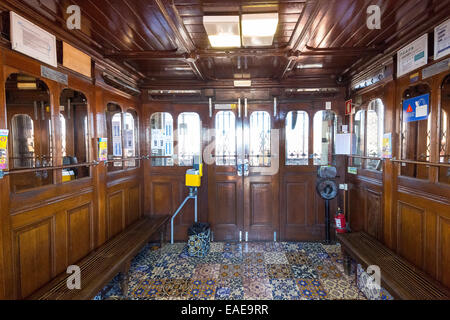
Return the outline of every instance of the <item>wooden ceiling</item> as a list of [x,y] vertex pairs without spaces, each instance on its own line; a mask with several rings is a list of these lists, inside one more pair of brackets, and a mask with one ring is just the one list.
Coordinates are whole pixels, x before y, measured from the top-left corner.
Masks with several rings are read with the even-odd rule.
[[[9,10],[13,9],[27,16],[39,17],[43,24],[57,26],[62,32],[71,33],[72,40],[77,39],[79,47],[95,51],[98,55],[123,67],[138,76],[142,88],[166,89],[220,87],[231,88],[233,79],[250,77],[255,85],[265,87],[279,86],[284,87],[325,87],[342,85],[360,68],[375,58],[388,54],[394,54],[396,50],[450,15],[450,0],[282,0],[278,1],[262,0],[251,1],[233,0],[205,1],[193,0],[86,0],[2,0],[0,4]],[[239,14],[251,12],[275,12],[279,12],[279,24],[272,46],[263,48],[246,48],[227,50],[216,50],[211,48],[201,18],[209,14]],[[80,5],[82,12],[82,31],[70,31],[65,28],[66,7],[72,4]],[[366,25],[367,7],[374,4],[379,5],[382,12],[382,30],[369,30]],[[323,69],[299,69],[299,64],[323,63]]]

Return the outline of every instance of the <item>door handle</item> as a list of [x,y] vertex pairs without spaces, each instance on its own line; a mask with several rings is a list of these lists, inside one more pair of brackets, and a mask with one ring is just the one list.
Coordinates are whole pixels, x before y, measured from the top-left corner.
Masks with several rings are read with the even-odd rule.
[[247,160],[246,163],[244,165],[244,176],[249,176],[249,165]]
[[241,161],[239,159],[237,167],[237,172],[238,176],[241,176],[239,177],[243,176],[243,165]]

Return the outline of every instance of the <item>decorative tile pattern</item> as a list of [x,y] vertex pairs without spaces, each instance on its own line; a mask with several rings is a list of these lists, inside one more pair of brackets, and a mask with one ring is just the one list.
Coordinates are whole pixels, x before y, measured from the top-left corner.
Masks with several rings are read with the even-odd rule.
[[321,281],[324,287],[328,294],[328,299],[339,300],[366,300],[366,299],[362,292],[358,288],[355,283],[349,285],[348,281],[343,279],[322,279]]
[[244,290],[242,278],[238,277],[240,278],[236,278],[218,279],[215,297],[216,300],[244,300]]
[[286,264],[267,264],[266,267],[267,276],[271,279],[289,279],[293,278],[293,277],[290,265]]
[[272,295],[274,300],[300,300],[300,292],[298,287],[296,284],[295,280],[291,279],[271,279],[270,282],[272,286]]
[[285,255],[287,258],[289,264],[298,265],[309,265],[310,263],[308,256],[307,254],[301,251],[296,251],[298,252],[286,252]]
[[264,260],[266,264],[287,264],[289,263],[284,252],[265,252],[264,255]]
[[191,286],[189,292],[188,299],[191,300],[214,300],[215,298],[216,291],[217,285],[217,279],[199,279],[195,280],[191,280]]
[[265,261],[264,257],[264,253],[258,252],[254,252],[256,253],[244,253],[243,256],[243,261],[244,265],[255,265],[253,264],[260,265],[264,265]]
[[129,280],[129,291],[123,294],[121,290],[119,276],[115,277],[95,299],[100,300],[104,299],[117,300],[129,299],[144,300],[241,300],[245,299],[258,300],[283,300],[366,299],[366,294],[374,299],[392,299],[391,295],[382,289],[380,294],[375,297],[369,290],[364,290],[362,283],[367,280],[367,273],[360,268],[358,275],[359,287],[355,279],[356,263],[353,267],[353,276],[347,276],[343,273],[341,249],[339,245],[323,245],[319,243],[271,242],[252,242],[236,243],[212,242],[209,252],[205,258],[189,257],[185,242],[160,247],[149,244],[132,261]]
[[238,278],[242,277],[243,273],[243,266],[239,264],[225,264],[220,267],[219,276],[221,279]]
[[324,288],[319,280],[301,279],[300,279],[296,282],[300,292],[300,296],[302,300],[324,300],[328,299],[328,294]]
[[246,300],[271,300],[273,296],[272,295],[272,286],[269,279],[266,278],[254,279],[243,278],[244,298]]
[[211,242],[210,247],[210,252],[223,252],[224,250],[224,243],[220,242]]
[[219,264],[198,264],[195,268],[192,279],[218,279],[221,267],[221,265]]
[[300,279],[318,279],[319,277],[315,269],[309,265],[305,264],[300,264],[302,265],[292,265],[291,268],[293,276],[293,278]]

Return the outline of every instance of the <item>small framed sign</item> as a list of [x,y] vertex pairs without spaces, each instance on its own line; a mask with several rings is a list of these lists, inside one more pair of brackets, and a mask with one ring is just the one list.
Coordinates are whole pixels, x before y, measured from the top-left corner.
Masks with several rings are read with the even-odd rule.
[[44,30],[31,22],[11,11],[10,14],[10,28],[12,49],[22,53],[57,68],[57,61],[56,38],[54,35]]

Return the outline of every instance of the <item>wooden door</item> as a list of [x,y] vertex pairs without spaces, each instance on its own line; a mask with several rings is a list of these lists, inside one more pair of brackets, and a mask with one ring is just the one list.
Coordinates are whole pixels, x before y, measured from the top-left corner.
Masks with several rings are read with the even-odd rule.
[[249,105],[248,110],[244,112],[243,130],[244,162],[244,230],[246,235],[246,239],[253,240],[271,241],[278,237],[279,233],[279,138],[278,130],[275,127],[275,123],[274,110],[272,106],[262,105]]
[[243,229],[243,180],[239,170],[238,173],[238,154],[242,154],[242,114],[237,110],[216,110],[210,119],[209,132],[209,139],[211,147],[211,158],[208,164],[208,208],[209,206],[208,219],[212,226],[215,240],[239,240],[240,233]]
[[215,111],[210,124],[211,133],[214,137],[209,140],[214,145],[213,160],[208,166],[209,220],[213,228],[215,240],[273,240],[275,231],[279,235],[278,194],[278,136],[273,138],[274,119],[270,106],[252,106],[248,105],[234,110]]

